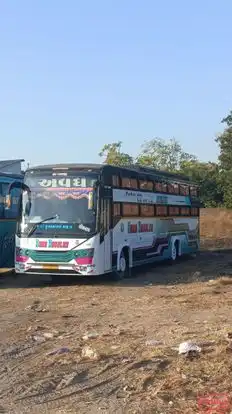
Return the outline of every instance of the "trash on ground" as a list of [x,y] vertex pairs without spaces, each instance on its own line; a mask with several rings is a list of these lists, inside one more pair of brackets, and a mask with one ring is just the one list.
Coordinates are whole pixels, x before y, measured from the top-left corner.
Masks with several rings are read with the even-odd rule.
[[112,345],[111,348],[112,350],[116,350],[120,348],[120,346],[118,345]]
[[48,339],[52,339],[54,336],[55,335],[51,332],[44,332],[43,334],[44,338]]
[[84,340],[93,339],[98,337],[100,335],[95,331],[90,331],[92,332],[88,332],[81,338]]
[[114,333],[115,336],[121,336],[126,334],[126,330],[125,330],[121,328],[117,328]]
[[76,376],[77,374],[78,373],[74,372],[73,373],[66,375],[57,386],[56,389],[56,390],[60,390],[70,385]]
[[158,340],[156,340],[150,339],[152,340],[147,340],[146,342],[146,346],[156,346],[163,345],[163,342]]
[[34,341],[41,343],[46,341],[45,337],[41,335],[33,335],[32,338]]
[[70,352],[70,349],[66,347],[62,347],[62,348],[57,349],[48,353],[47,355],[49,356],[58,355]]
[[32,305],[27,306],[25,309],[26,310],[32,310],[38,312],[48,312],[48,308],[47,307],[43,307],[40,302],[39,300],[35,300]]
[[49,311],[48,308],[39,307],[33,310],[37,311],[35,312],[48,312]]
[[187,355],[185,356],[192,355],[196,355],[200,353],[201,352],[201,348],[197,345],[194,343],[190,341],[188,341],[181,343],[179,346],[179,354],[182,355]]
[[131,363],[132,362],[132,358],[125,358],[127,357],[123,358],[121,362],[124,363]]
[[82,353],[81,354],[83,358],[91,359],[93,360],[97,360],[99,358],[99,354],[94,349],[89,346],[85,346],[82,350]]

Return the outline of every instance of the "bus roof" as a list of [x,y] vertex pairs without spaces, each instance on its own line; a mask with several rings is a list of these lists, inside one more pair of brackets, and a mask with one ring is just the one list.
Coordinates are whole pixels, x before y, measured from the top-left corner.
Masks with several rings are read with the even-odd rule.
[[0,170],[0,180],[1,178],[1,177],[8,178],[16,179],[20,179],[23,180],[24,176],[24,174],[18,174],[7,172],[8,173],[2,172]]
[[32,171],[59,170],[78,170],[96,172],[100,172],[104,170],[110,170],[115,172],[120,171],[142,174],[144,174],[152,176],[163,177],[169,180],[173,180],[191,183],[197,185],[188,177],[178,173],[171,173],[166,171],[160,170],[155,169],[150,167],[145,167],[141,165],[136,164],[126,167],[106,164],[102,164],[72,163],[64,163],[62,164],[53,164],[41,165],[33,167],[27,168],[26,172]]
[[27,171],[44,170],[56,170],[75,169],[94,170],[98,170],[102,169],[103,165],[101,164],[91,164],[79,163],[81,164],[73,163],[64,163],[60,164],[51,164],[41,165],[33,167],[28,168]]

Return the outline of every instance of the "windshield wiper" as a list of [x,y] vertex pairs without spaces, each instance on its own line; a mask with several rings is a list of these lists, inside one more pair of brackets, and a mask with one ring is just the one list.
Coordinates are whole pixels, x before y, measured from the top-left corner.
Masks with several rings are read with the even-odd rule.
[[27,237],[30,237],[34,232],[37,228],[38,225],[42,224],[47,221],[54,220],[52,219],[57,219],[58,217],[57,213],[55,216],[49,217],[42,220],[33,224],[33,225],[29,231],[27,235]]

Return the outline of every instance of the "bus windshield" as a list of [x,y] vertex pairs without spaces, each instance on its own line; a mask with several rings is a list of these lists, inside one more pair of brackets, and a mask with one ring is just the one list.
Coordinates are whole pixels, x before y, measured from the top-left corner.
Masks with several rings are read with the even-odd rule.
[[45,234],[44,236],[58,235],[58,233],[72,235],[79,235],[90,234],[96,231],[96,216],[93,207],[93,187],[98,177],[91,175],[83,175],[77,176],[73,175],[59,176],[31,174],[25,176],[25,183],[31,191],[30,206],[28,209],[29,197],[28,192],[24,192],[22,198],[22,217],[21,232],[28,236]]

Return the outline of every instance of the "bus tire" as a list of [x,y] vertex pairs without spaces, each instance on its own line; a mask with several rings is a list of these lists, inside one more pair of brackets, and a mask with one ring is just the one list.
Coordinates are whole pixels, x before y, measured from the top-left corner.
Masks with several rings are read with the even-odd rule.
[[172,244],[171,253],[171,261],[174,262],[177,260],[178,256],[178,251],[179,243],[177,240]]
[[119,268],[116,272],[116,277],[118,280],[122,280],[125,278],[129,277],[129,256],[129,250],[124,248],[121,252],[120,254],[119,263]]

